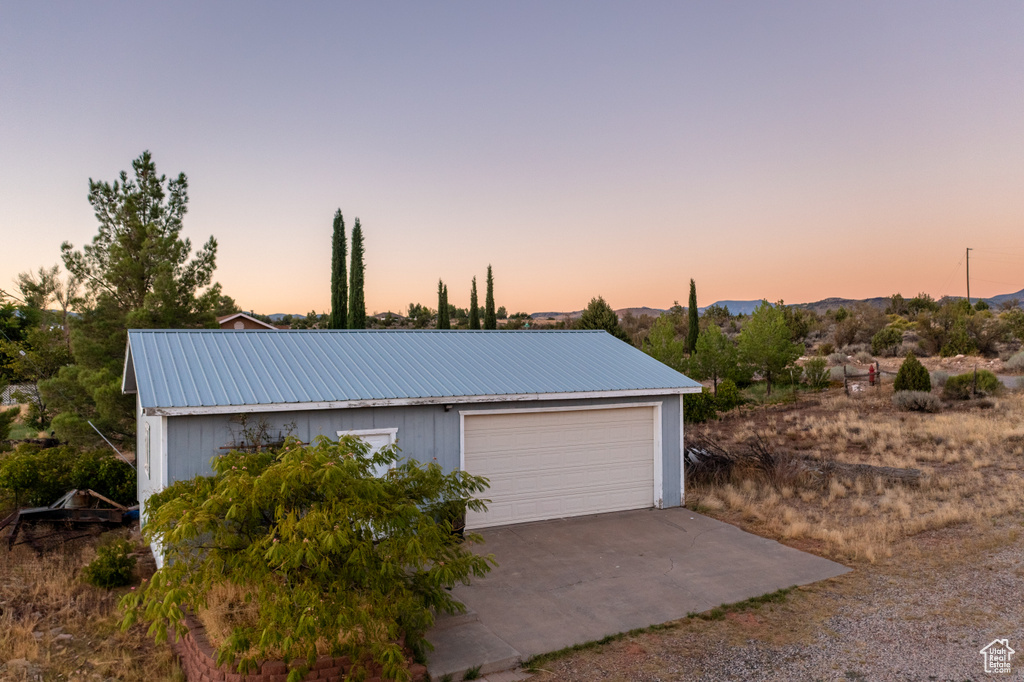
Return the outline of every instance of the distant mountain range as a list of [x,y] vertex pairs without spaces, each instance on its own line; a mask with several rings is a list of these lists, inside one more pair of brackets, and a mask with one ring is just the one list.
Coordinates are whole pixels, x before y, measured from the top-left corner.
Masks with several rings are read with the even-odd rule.
[[[859,304],[866,304],[885,309],[890,301],[890,297],[877,297],[865,299],[849,299],[833,297],[810,303],[791,304],[794,306],[820,313],[842,307],[849,308]],[[761,298],[757,300],[726,300],[716,301],[713,305],[727,308],[731,314],[751,314],[761,302]],[[621,317],[631,312],[634,316],[647,315],[656,317],[668,311],[664,309],[658,309],[646,307],[619,308],[615,312]],[[1024,304],[1024,288],[1018,292],[983,298],[991,307],[997,307],[1005,302],[1015,299]],[[566,316],[572,319],[579,318],[583,310],[568,312],[547,312],[535,313],[530,316],[535,319],[561,319]],[[697,308],[701,314],[710,306]],[[972,297],[971,302],[975,303],[980,299]],[[952,296],[948,298],[959,299],[964,297]]]
[[[850,307],[860,304],[867,304],[884,309],[889,303],[890,297],[877,297],[865,299],[849,299],[833,297],[809,303],[791,304],[797,307],[821,313],[841,307]],[[713,305],[727,308],[731,314],[751,314],[761,302],[761,298],[756,300],[726,300],[716,301]],[[618,308],[615,312],[621,317],[629,313],[635,316],[648,315],[656,318],[668,310],[645,307]],[[1005,302],[1016,299],[1019,305],[1024,302],[1024,289],[1014,293],[1003,294],[983,299],[993,307],[998,307]],[[529,316],[534,319],[562,319],[566,317],[573,319],[580,317],[583,310],[567,312],[536,312]],[[275,324],[288,314],[275,313],[268,316]],[[705,306],[698,309],[702,315],[709,306]],[[293,317],[305,317],[305,314],[292,314]],[[948,298],[958,299],[963,297],[952,296]],[[972,297],[972,303],[980,299]]]

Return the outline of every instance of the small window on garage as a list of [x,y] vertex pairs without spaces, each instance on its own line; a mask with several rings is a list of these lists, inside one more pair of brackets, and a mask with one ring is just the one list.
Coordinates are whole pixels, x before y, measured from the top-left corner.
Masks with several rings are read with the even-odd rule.
[[[371,446],[371,454],[374,454],[384,447],[394,444],[397,439],[397,428],[384,428],[380,429],[372,429],[337,431],[338,438],[345,436],[355,436],[360,438],[366,442]],[[383,476],[393,465],[377,467],[374,472],[377,477]]]

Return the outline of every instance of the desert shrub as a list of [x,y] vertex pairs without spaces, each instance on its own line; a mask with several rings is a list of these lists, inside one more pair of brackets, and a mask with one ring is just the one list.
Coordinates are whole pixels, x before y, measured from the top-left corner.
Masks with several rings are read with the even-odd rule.
[[1004,364],[1004,366],[1007,370],[1016,371],[1024,370],[1024,351],[1019,351],[1008,359]]
[[719,383],[715,400],[717,409],[724,412],[730,410],[743,403],[743,398],[738,387],[734,381],[730,379],[725,379]]
[[869,364],[873,363],[875,359],[873,355],[866,351],[858,351],[854,356],[855,362],[862,364]]
[[[209,592],[231,584],[256,605],[250,619],[233,622],[228,636],[215,644],[219,663],[235,661],[238,671],[252,670],[258,660],[272,655],[295,663],[288,680],[301,680],[319,654],[349,656],[361,666],[370,659],[383,667],[382,679],[409,680],[407,661],[400,639],[421,655],[426,645],[424,634],[433,624],[434,614],[465,611],[449,590],[489,571],[494,558],[473,553],[455,533],[450,521],[439,522],[457,501],[461,510],[485,511],[485,501],[474,498],[487,487],[486,479],[460,471],[445,474],[438,464],[401,458],[394,444],[372,454],[367,442],[348,436],[336,442],[321,436],[308,446],[291,438],[269,459],[257,453],[231,452],[214,460],[214,475],[179,481],[150,498],[145,537],[165,549],[165,564],[144,587],[123,596],[124,629],[141,618],[152,621],[150,632],[161,641],[171,629],[181,632],[184,608],[196,608],[201,618]],[[466,532],[466,544],[482,543],[480,536]],[[391,466],[386,475],[377,478],[375,468]]]
[[941,408],[941,402],[938,397],[930,392],[907,390],[895,392],[892,399],[894,404],[898,409],[910,411],[931,412],[938,412]]
[[931,383],[930,376],[926,368],[917,359],[915,355],[911,353],[906,358],[901,365],[897,373],[894,383],[894,390],[898,392],[903,391],[910,391],[931,392]]
[[825,342],[820,345],[818,349],[818,355],[823,357],[827,357],[831,355],[835,352],[835,345],[829,342]]
[[871,345],[872,353],[879,356],[884,355],[895,355],[897,350],[902,342],[903,334],[902,328],[896,325],[888,325],[877,332],[871,339]]
[[966,321],[962,318],[956,320],[948,334],[946,336],[945,341],[940,350],[941,357],[950,357],[958,355],[968,355],[976,352],[977,348],[968,333]]
[[684,394],[683,398],[684,404],[684,423],[702,423],[717,417],[718,404],[713,394],[703,391],[699,393]]
[[83,569],[82,576],[86,582],[101,588],[112,588],[127,585],[132,582],[132,572],[136,564],[136,558],[132,554],[133,547],[131,543],[125,540],[117,540],[111,543],[97,548],[97,557]]
[[819,357],[808,360],[805,364],[804,369],[806,381],[811,388],[820,389],[827,387],[830,380],[830,375],[824,358]]
[[830,369],[829,373],[829,377],[831,381],[835,381],[842,382],[844,379],[844,366],[835,366]]
[[944,387],[949,377],[948,372],[941,370],[937,370],[931,373],[931,380],[933,385],[940,387]]
[[951,400],[965,400],[970,398],[974,395],[985,396],[995,395],[1002,391],[1003,385],[993,373],[987,370],[979,370],[975,372],[970,372],[954,376],[948,378],[943,389],[943,398]]
[[829,364],[835,366],[842,365],[848,362],[848,357],[845,353],[839,352],[834,352],[829,355],[827,359]]

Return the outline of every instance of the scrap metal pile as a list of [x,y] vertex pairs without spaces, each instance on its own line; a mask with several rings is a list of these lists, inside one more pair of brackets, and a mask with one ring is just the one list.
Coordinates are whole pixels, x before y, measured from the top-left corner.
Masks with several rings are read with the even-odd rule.
[[[98,530],[104,530],[125,525],[138,519],[138,506],[127,507],[91,490],[72,490],[47,507],[24,508],[16,511],[0,521],[0,531],[12,525],[7,541],[9,548],[17,544],[28,543],[39,552],[51,545],[94,534]],[[22,540],[18,540],[19,535],[23,536]]]

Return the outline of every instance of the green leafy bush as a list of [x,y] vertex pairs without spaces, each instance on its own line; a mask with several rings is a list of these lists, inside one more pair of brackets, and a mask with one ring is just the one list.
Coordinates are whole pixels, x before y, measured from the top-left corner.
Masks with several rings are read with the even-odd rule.
[[701,393],[683,394],[684,410],[684,423],[702,423],[708,421],[717,417],[718,405],[714,395],[706,391],[702,391]]
[[893,404],[898,408],[902,410],[928,412],[938,412],[941,408],[941,402],[938,397],[930,392],[905,390],[897,392],[893,395]]
[[735,382],[731,379],[725,379],[719,383],[715,400],[716,405],[718,410],[725,412],[730,410],[740,405],[744,402],[741,392]]
[[85,451],[74,458],[70,473],[71,488],[91,489],[125,505],[133,504],[137,495],[137,479],[135,469],[109,451]]
[[952,328],[946,336],[945,341],[940,350],[940,356],[945,357],[952,357],[958,355],[968,355],[976,352],[977,348],[974,342],[969,335],[965,319],[961,318],[955,321]]
[[943,398],[950,400],[968,400],[972,395],[983,396],[997,395],[1004,387],[995,374],[987,370],[978,370],[977,373],[970,372],[954,376],[948,378],[943,389]]
[[81,452],[70,446],[45,448],[33,443],[22,443],[12,452],[0,458],[0,489],[5,489],[14,495],[16,505],[49,505],[71,489],[91,489],[123,504],[132,504],[136,497],[135,474],[133,468],[110,452],[94,451]]
[[[232,622],[229,635],[216,643],[218,663],[236,663],[242,673],[269,655],[302,662],[289,673],[289,681],[301,680],[319,653],[349,657],[360,665],[371,659],[382,665],[385,679],[408,680],[407,659],[399,640],[422,653],[434,613],[464,611],[448,590],[490,570],[494,558],[476,555],[453,532],[453,510],[485,511],[485,501],[473,497],[486,489],[487,480],[459,470],[446,475],[436,463],[423,464],[408,458],[400,460],[396,445],[372,454],[366,442],[349,436],[335,442],[321,436],[308,446],[291,438],[274,454],[232,452],[213,461],[214,475],[177,482],[150,498],[145,537],[165,549],[165,563],[144,588],[122,598],[125,629],[141,618],[153,622],[150,631],[160,641],[171,628],[181,633],[181,619],[185,608],[204,609],[210,590],[232,586],[252,598],[250,619]],[[477,534],[465,533],[466,544],[483,542]],[[386,475],[377,478],[374,468],[391,466]]]
[[900,326],[894,325],[888,325],[877,332],[871,339],[871,352],[875,355],[880,356],[884,354],[895,355],[897,350],[902,342],[903,334],[903,330]]
[[920,362],[913,353],[909,353],[899,368],[894,383],[894,390],[898,392],[903,391],[931,392],[931,380],[928,371]]
[[132,582],[132,572],[136,564],[136,557],[132,555],[133,545],[125,540],[118,540],[111,543],[97,548],[97,557],[83,569],[82,577],[87,582],[101,588],[112,588],[127,585]]

